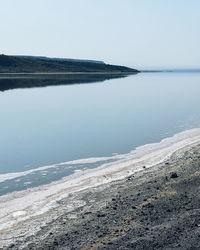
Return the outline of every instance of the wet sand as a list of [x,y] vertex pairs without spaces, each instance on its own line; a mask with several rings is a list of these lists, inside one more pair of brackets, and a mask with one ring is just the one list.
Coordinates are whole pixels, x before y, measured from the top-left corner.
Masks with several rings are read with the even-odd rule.
[[[2,249],[200,249],[200,149],[200,145],[195,143],[176,150],[170,157],[155,165],[150,168],[144,165],[142,169],[122,179],[114,180],[110,183],[106,183],[75,192],[58,201],[53,213],[49,213],[38,215],[26,222],[28,224],[24,228],[24,232],[17,233],[18,228],[16,227],[15,234],[11,235],[8,234],[10,238],[5,239],[5,234],[0,234],[1,239]],[[28,234],[25,230],[28,226],[32,228],[40,221],[40,227],[36,229],[34,235]],[[16,213],[16,217],[21,216]]]

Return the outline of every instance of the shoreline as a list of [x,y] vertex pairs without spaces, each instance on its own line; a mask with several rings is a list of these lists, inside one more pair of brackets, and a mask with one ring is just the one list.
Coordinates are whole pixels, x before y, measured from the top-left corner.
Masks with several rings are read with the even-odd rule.
[[[200,129],[193,129],[182,132],[170,138],[163,139],[160,143],[156,143],[142,146],[126,155],[123,159],[113,163],[109,163],[97,168],[79,172],[73,175],[56,182],[36,188],[29,189],[25,191],[16,192],[0,197],[0,247],[15,243],[21,238],[23,246],[26,241],[28,237],[32,237],[31,235],[41,231],[43,227],[49,227],[46,225],[53,223],[55,219],[70,213],[73,215],[74,211],[81,209],[84,210],[88,203],[83,198],[84,194],[96,192],[95,190],[100,190],[97,195],[100,195],[105,188],[109,190],[112,185],[119,186],[121,182],[126,182],[127,178],[132,179],[133,175],[142,178],[148,172],[155,172],[159,169],[165,167],[164,172],[171,166],[169,162],[176,162],[182,158],[183,154],[200,143]],[[105,202],[100,199],[100,203]],[[31,240],[37,240],[37,238]]]
[[[5,173],[0,174],[0,183],[6,181],[6,180],[10,180],[30,174],[35,172],[53,168],[58,167],[64,165],[69,165],[93,163],[102,162],[111,160],[114,162],[110,164],[112,165],[116,163],[121,163],[121,161],[119,160],[125,161],[139,158],[146,155],[150,154],[150,153],[163,148],[168,147],[176,143],[182,142],[186,145],[192,143],[196,143],[194,142],[200,140],[200,128],[195,128],[186,130],[180,132],[169,137],[164,138],[160,141],[158,142],[150,143],[139,146],[127,153],[122,154],[114,153],[110,156],[107,156],[84,158],[74,160],[70,160],[65,162],[56,163],[51,165],[46,165],[24,171]],[[82,172],[95,171],[101,167],[98,167],[93,170],[91,169],[87,169],[86,171],[80,170],[78,171]],[[103,168],[104,168],[110,165],[105,163],[106,164],[102,164]],[[180,145],[176,145],[177,148]],[[181,144],[180,147],[182,147]],[[72,175],[75,176],[75,174]]]
[[[0,76],[9,75],[40,75],[74,75],[81,74],[79,75],[92,74],[107,74],[120,74],[118,75],[124,74],[128,74],[133,75],[131,74],[136,74],[135,72],[123,71],[125,72],[117,71],[107,71],[103,72],[99,71],[87,72],[71,72],[67,71],[69,72],[15,72],[0,72]],[[139,71],[138,73],[140,73]]]
[[[78,195],[74,195],[73,199],[80,199],[86,203],[73,211],[66,211],[61,215],[56,218],[48,225],[43,227],[39,233],[32,237],[27,241],[19,243],[16,247],[24,246],[18,249],[82,249],[86,250],[103,249],[148,249],[152,250],[157,249],[172,249],[187,250],[191,249],[198,250],[200,247],[199,236],[200,238],[200,196],[199,192],[200,180],[200,145],[196,145],[176,151],[167,162],[164,162],[153,167],[145,170],[141,173],[137,173],[127,178],[86,191]],[[65,208],[70,200],[65,199],[60,205]]]

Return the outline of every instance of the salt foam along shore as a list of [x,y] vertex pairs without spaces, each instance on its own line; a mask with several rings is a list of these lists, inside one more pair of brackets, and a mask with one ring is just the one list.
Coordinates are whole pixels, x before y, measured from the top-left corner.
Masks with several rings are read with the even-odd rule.
[[21,177],[38,171],[43,171],[49,169],[54,168],[65,165],[71,165],[92,163],[96,163],[102,161],[114,160],[123,159],[125,155],[122,155],[118,154],[113,156],[107,157],[99,157],[84,159],[76,160],[65,162],[60,163],[51,165],[44,166],[33,169],[27,170],[28,171],[18,172],[14,173],[0,174],[0,182],[4,182],[4,181],[13,179]]
[[[144,165],[148,168],[167,160],[174,152],[185,147],[200,143],[200,128],[185,131],[175,135],[175,136],[165,139],[158,143],[150,144],[139,147],[135,150],[125,155],[123,159],[113,163],[105,164],[95,169],[85,170],[64,178],[62,180],[46,185],[24,191],[16,192],[0,197],[0,239],[5,239],[14,229],[15,233],[15,236],[22,234],[34,233],[39,227],[42,222],[43,226],[45,222],[40,220],[36,219],[42,215],[44,219],[46,214],[54,213],[59,207],[58,201],[69,196],[72,193],[77,193],[82,190],[92,187],[95,187],[101,184],[108,183],[114,180],[118,180],[143,170]],[[85,204],[78,200],[68,204],[70,212],[77,207],[83,206]],[[29,222],[29,229],[24,230],[23,225],[31,219],[31,224],[34,225],[34,231]],[[3,241],[1,241],[0,244],[1,245]],[[35,220],[38,224],[36,225]]]

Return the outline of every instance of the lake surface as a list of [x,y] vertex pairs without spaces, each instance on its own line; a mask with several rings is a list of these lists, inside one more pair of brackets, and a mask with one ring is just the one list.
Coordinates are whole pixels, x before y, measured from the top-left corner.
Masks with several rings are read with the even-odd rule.
[[[7,173],[22,172],[44,166],[51,165],[47,170],[41,169],[37,173],[31,172],[27,175],[0,183],[0,194],[15,190],[21,190],[26,187],[30,187],[44,184],[62,177],[80,169],[97,167],[103,163],[115,160],[115,154],[124,154],[141,145],[159,141],[189,128],[200,127],[200,73],[142,73],[124,78],[108,80],[102,82],[44,87],[46,88],[16,89],[0,92],[0,175]],[[99,157],[99,161],[85,161],[72,164],[67,161],[90,158],[91,157]]]

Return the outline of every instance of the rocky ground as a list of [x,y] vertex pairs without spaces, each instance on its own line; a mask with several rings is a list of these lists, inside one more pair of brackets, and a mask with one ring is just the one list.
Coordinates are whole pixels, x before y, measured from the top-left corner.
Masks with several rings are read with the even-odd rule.
[[[144,167],[144,171],[140,172],[135,175],[123,180],[118,181],[82,192],[79,197],[86,202],[86,205],[70,213],[64,213],[57,219],[48,224],[40,230],[37,235],[30,237],[25,240],[19,240],[15,243],[4,249],[63,249],[83,249],[87,250],[98,249],[149,249],[200,249],[200,146],[193,146],[195,147],[174,154],[169,161],[160,164],[150,169]],[[63,207],[67,201],[62,199],[61,204]]]

